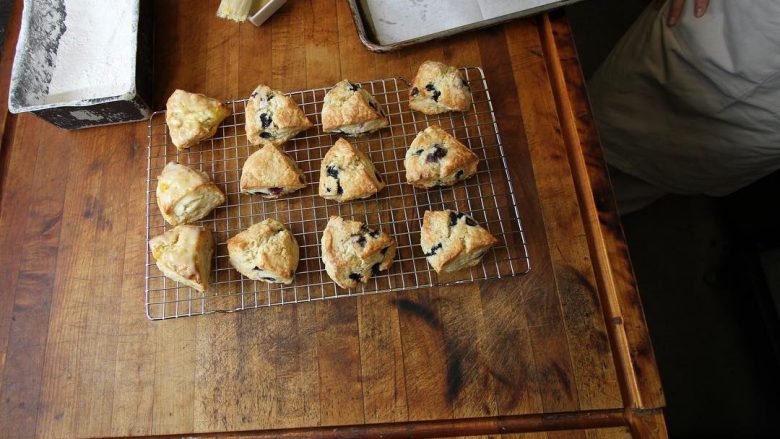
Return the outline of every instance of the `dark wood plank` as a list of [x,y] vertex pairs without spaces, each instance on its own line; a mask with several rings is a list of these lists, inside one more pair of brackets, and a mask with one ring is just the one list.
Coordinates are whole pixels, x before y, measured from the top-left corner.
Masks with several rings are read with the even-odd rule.
[[[36,158],[35,154],[25,154],[17,150],[13,160],[10,146],[16,134],[18,117],[8,112],[8,92],[13,56],[18,38],[21,15],[22,2],[15,2],[9,18],[3,50],[4,56],[0,58],[0,113],[2,133],[0,140],[0,226],[0,242],[7,243],[8,248],[16,248],[21,237],[18,231],[23,229],[27,216],[20,213],[24,204],[24,194],[12,195],[14,190],[8,191],[4,190],[10,182],[25,182],[27,187],[32,177],[32,171]],[[14,296],[12,292],[15,288],[19,265],[22,261],[12,252],[1,252],[0,257],[0,282],[4,289],[0,297],[0,353],[0,377],[3,376],[11,324]],[[4,384],[4,380],[0,385],[0,391]]]
[[[49,127],[50,141],[32,141],[38,134],[34,124],[23,123],[17,141],[32,140],[26,146],[35,150],[31,155],[41,159],[33,161],[30,184],[24,191],[24,207],[20,207],[19,216],[27,219],[23,227],[15,231],[20,236],[15,253],[20,262],[13,289],[6,292],[13,300],[7,350],[4,350],[4,384],[0,398],[2,425],[8,427],[3,435],[8,436],[18,434],[25,436],[35,435],[35,425],[40,398],[42,377],[40,368],[31,372],[25,365],[32,364],[42,364],[46,355],[47,333],[62,222],[64,191],[49,191],[49,187],[64,187],[67,176],[59,171],[63,165],[67,167],[69,160],[62,142],[62,136],[54,127]],[[48,158],[64,156],[64,160],[52,160]],[[14,224],[2,224],[5,228]],[[15,201],[11,198],[3,201]]]
[[[152,429],[154,392],[150,391],[155,385],[156,363],[153,359],[139,362],[139,359],[149,358],[156,341],[153,335],[156,324],[147,321],[143,312],[144,268],[144,258],[147,250],[145,231],[145,218],[133,213],[146,208],[146,183],[143,179],[133,178],[127,187],[128,197],[126,209],[127,218],[123,259],[122,285],[118,292],[117,303],[115,308],[118,344],[114,369],[114,385],[113,400],[111,404],[111,426],[109,436],[143,436],[152,434]],[[135,142],[133,146],[132,175],[142,175],[145,171],[146,140],[147,130],[145,124],[138,124],[135,128]]]
[[[571,177],[566,145],[560,134],[561,127],[550,123],[557,111],[550,86],[541,85],[521,89],[521,105],[529,105],[526,119],[529,131],[538,133],[541,139],[531,142],[531,154],[537,154],[546,167],[535,172],[537,181],[544,181],[544,191],[539,193],[544,206],[544,217],[551,237],[550,248],[572,359],[580,406],[585,409],[606,408],[621,403],[617,377],[612,359],[600,302],[596,290],[596,276],[591,264],[584,227],[577,202],[575,184]],[[542,57],[526,56],[526,63],[515,72],[546,71]],[[541,53],[542,47],[540,37],[529,34],[524,42],[525,50]],[[547,99],[530,99],[529,93],[546,93]],[[519,37],[521,33],[512,33]]]
[[[565,84],[573,120],[576,126],[577,139],[582,148],[584,163],[590,187],[589,193],[596,209],[603,239],[596,243],[595,236],[591,241],[591,252],[606,252],[601,256],[608,262],[611,281],[614,285],[615,306],[608,310],[607,321],[613,332],[625,332],[627,345],[616,348],[616,353],[624,350],[627,357],[624,363],[631,368],[626,371],[636,377],[637,396],[636,405],[645,408],[660,407],[665,404],[660,380],[648,331],[644,321],[644,316],[625,238],[617,211],[606,167],[589,104],[587,92],[578,60],[574,43],[565,18],[561,17],[550,21]],[[611,340],[618,340],[614,334]]]
[[[545,288],[541,292],[527,297],[536,300],[525,312],[541,389],[545,389],[542,393],[542,404],[544,410],[555,411],[576,410],[579,406],[568,344],[565,334],[565,324],[561,315],[559,299],[555,285],[554,273],[548,265],[549,255],[541,246],[548,245],[541,237],[553,232],[547,226],[544,234],[532,229],[529,230],[531,259],[536,265],[529,276],[543,276]],[[544,128],[533,123],[536,116],[536,110],[529,110],[525,105],[540,101],[533,94],[537,89],[533,81],[544,81],[544,71],[529,69],[523,71],[525,76],[513,79],[511,67],[495,60],[508,59],[510,55],[504,33],[497,29],[480,35],[480,47],[482,52],[483,64],[487,74],[496,81],[518,83],[517,92],[520,98],[519,107],[515,96],[504,94],[494,97],[494,104],[498,115],[507,115],[511,108],[521,108],[522,119],[528,140],[529,154],[533,154],[535,145],[533,141],[535,133]],[[533,27],[526,23],[511,35],[520,35],[533,31]],[[534,167],[534,176],[537,182],[546,182],[543,177]],[[547,211],[542,203],[542,218]],[[507,123],[506,119],[499,119],[499,127],[502,122]],[[539,187],[540,197],[545,187]]]

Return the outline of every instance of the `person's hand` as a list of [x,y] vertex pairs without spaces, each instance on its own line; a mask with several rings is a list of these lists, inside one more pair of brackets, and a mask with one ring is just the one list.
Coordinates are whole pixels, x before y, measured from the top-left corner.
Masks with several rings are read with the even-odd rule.
[[[671,3],[668,12],[666,21],[668,26],[673,26],[677,24],[683,12],[686,0],[671,0]],[[694,16],[698,18],[705,14],[711,0],[694,0]],[[658,9],[668,0],[655,0],[655,4]]]

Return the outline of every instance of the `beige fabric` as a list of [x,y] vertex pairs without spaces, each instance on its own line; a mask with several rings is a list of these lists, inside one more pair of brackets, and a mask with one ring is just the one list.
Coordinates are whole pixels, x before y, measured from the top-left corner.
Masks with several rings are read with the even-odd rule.
[[650,6],[631,27],[589,83],[592,103],[607,161],[613,166],[669,192],[691,194],[726,195],[780,168],[780,0],[713,0],[706,15],[700,18],[693,17],[693,1],[688,1],[681,22],[670,28],[663,23],[668,5],[659,11]]

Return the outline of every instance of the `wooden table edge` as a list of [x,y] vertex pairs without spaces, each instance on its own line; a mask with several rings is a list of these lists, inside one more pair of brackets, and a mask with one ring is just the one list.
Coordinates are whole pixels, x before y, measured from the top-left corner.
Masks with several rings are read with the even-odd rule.
[[[628,409],[610,409],[581,412],[556,413],[503,416],[484,418],[465,418],[453,420],[437,420],[331,426],[261,430],[252,430],[225,432],[216,431],[188,434],[187,437],[238,437],[295,439],[300,438],[331,439],[356,438],[398,439],[403,438],[429,438],[539,432],[627,427],[631,431],[632,437],[651,438],[667,438],[662,412],[658,409],[650,410]],[[168,438],[181,437],[181,434],[146,436],[156,438]]]
[[[607,169],[590,109],[587,91],[567,19],[561,14],[556,15],[544,14],[541,18],[540,32],[561,126],[588,240],[588,245],[596,276],[598,289],[624,403],[627,409],[658,409],[665,405],[660,379],[625,239]],[[572,107],[575,102],[583,103],[580,109]],[[627,327],[626,322],[634,323]]]

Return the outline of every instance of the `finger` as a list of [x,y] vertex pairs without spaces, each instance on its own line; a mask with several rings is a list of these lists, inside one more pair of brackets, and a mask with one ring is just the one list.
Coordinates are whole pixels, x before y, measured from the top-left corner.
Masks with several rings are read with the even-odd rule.
[[695,0],[694,5],[694,14],[696,18],[703,16],[706,12],[710,2],[710,0]]
[[670,27],[676,25],[680,18],[682,14],[685,4],[686,0],[672,0],[669,9],[667,13],[667,25]]

